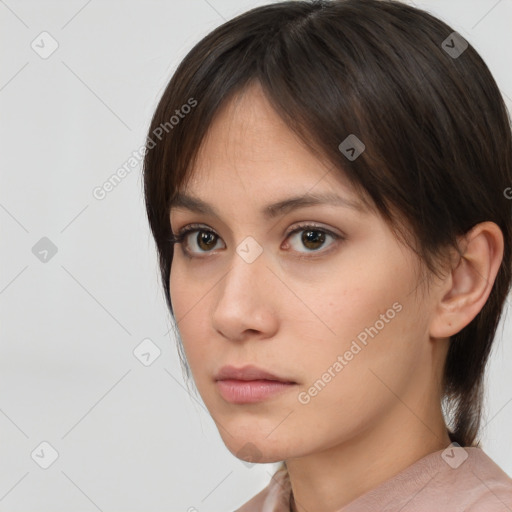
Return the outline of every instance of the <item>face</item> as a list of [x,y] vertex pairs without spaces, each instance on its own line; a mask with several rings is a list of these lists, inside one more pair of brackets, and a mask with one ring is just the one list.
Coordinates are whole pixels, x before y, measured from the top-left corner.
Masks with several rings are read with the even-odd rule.
[[[432,375],[424,363],[430,358],[428,323],[432,307],[417,290],[419,285],[418,262],[413,252],[400,243],[380,216],[365,208],[341,172],[318,160],[291,132],[265,100],[261,90],[253,86],[241,99],[219,112],[202,147],[192,177],[183,193],[209,204],[201,210],[185,200],[171,208],[170,220],[174,235],[186,227],[193,229],[176,245],[170,275],[171,300],[187,359],[196,385],[228,449],[241,459],[263,462],[273,462],[314,453],[348,441],[369,430],[403,428],[405,408],[398,409],[396,395],[411,402]],[[225,365],[243,369],[250,364],[276,377],[265,381],[256,373],[223,375],[229,380],[218,381],[219,373]],[[267,208],[292,197],[322,196],[328,194],[341,198],[338,202],[292,203],[285,207]]]

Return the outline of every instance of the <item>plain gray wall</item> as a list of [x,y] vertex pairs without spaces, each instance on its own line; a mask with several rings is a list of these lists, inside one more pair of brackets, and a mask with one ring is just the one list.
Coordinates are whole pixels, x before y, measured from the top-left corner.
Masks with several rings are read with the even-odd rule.
[[[131,1],[97,0],[49,1],[7,0],[0,2],[0,78],[1,160],[0,216],[2,245],[0,271],[0,511],[215,511],[235,509],[267,484],[275,465],[247,465],[229,454],[203,404],[187,395],[173,337],[168,333],[171,323],[159,285],[155,251],[146,220],[141,191],[141,167],[134,154],[141,148],[155,105],[179,61],[198,40],[228,18],[267,1],[231,0]],[[479,50],[491,69],[510,107],[512,94],[511,34],[512,2],[508,0],[415,2],[451,24]],[[500,328],[489,369],[487,424],[484,431],[484,450],[512,475],[512,366],[511,325],[509,316]],[[148,337],[161,354],[147,367],[134,356],[134,349]],[[131,172],[100,200],[92,193],[126,163]]]

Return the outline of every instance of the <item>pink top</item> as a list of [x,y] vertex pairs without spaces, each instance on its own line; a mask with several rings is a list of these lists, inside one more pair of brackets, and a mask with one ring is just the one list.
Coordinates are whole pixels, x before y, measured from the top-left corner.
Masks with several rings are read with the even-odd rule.
[[[434,452],[422,458],[392,477],[352,501],[337,512],[505,512],[512,512],[512,479],[479,447],[459,447],[450,445],[447,449]],[[234,512],[289,512],[290,483],[286,470],[276,471],[269,485]]]

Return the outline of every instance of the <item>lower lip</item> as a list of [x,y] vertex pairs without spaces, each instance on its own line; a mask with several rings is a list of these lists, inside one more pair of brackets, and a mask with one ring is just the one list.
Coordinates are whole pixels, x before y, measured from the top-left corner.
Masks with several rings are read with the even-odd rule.
[[265,380],[255,380],[247,381],[239,380],[229,379],[216,381],[220,392],[220,393],[225,400],[232,403],[239,404],[260,402],[277,394],[290,389],[296,384],[277,381]]

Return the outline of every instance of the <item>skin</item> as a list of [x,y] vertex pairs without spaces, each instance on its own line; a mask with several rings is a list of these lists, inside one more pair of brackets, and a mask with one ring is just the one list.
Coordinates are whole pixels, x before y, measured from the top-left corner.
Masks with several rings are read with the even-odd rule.
[[[382,218],[370,210],[360,211],[342,206],[319,205],[304,207],[269,220],[260,214],[264,205],[307,192],[332,191],[356,203],[361,201],[344,176],[313,155],[273,111],[256,85],[218,113],[202,146],[186,192],[211,204],[221,217],[195,213],[181,207],[171,208],[170,219],[174,234],[189,223],[198,223],[218,234],[209,247],[197,245],[197,232],[187,236],[191,259],[184,254],[186,242],[176,245],[170,278],[172,304],[187,358],[195,383],[228,449],[237,457],[262,463],[286,460],[297,511],[335,511],[429,453],[446,448],[450,443],[440,405],[440,379],[450,337],[468,324],[486,303],[503,254],[503,240],[500,229],[490,221],[475,226],[466,239],[464,259],[453,258],[453,266],[443,279],[433,279],[428,292],[419,276],[420,262],[411,250],[400,243]],[[213,376],[226,363],[239,367],[251,363],[297,383],[287,391],[259,403],[238,405],[227,402],[220,395]],[[298,400],[351,345],[352,341],[367,327],[373,326],[397,302],[402,309],[365,345],[322,390],[305,405]],[[302,232],[287,237],[288,230],[306,221],[344,236],[338,241],[328,235],[312,249],[301,241]],[[253,237],[264,251],[250,264],[237,254],[236,248],[247,236]]]

